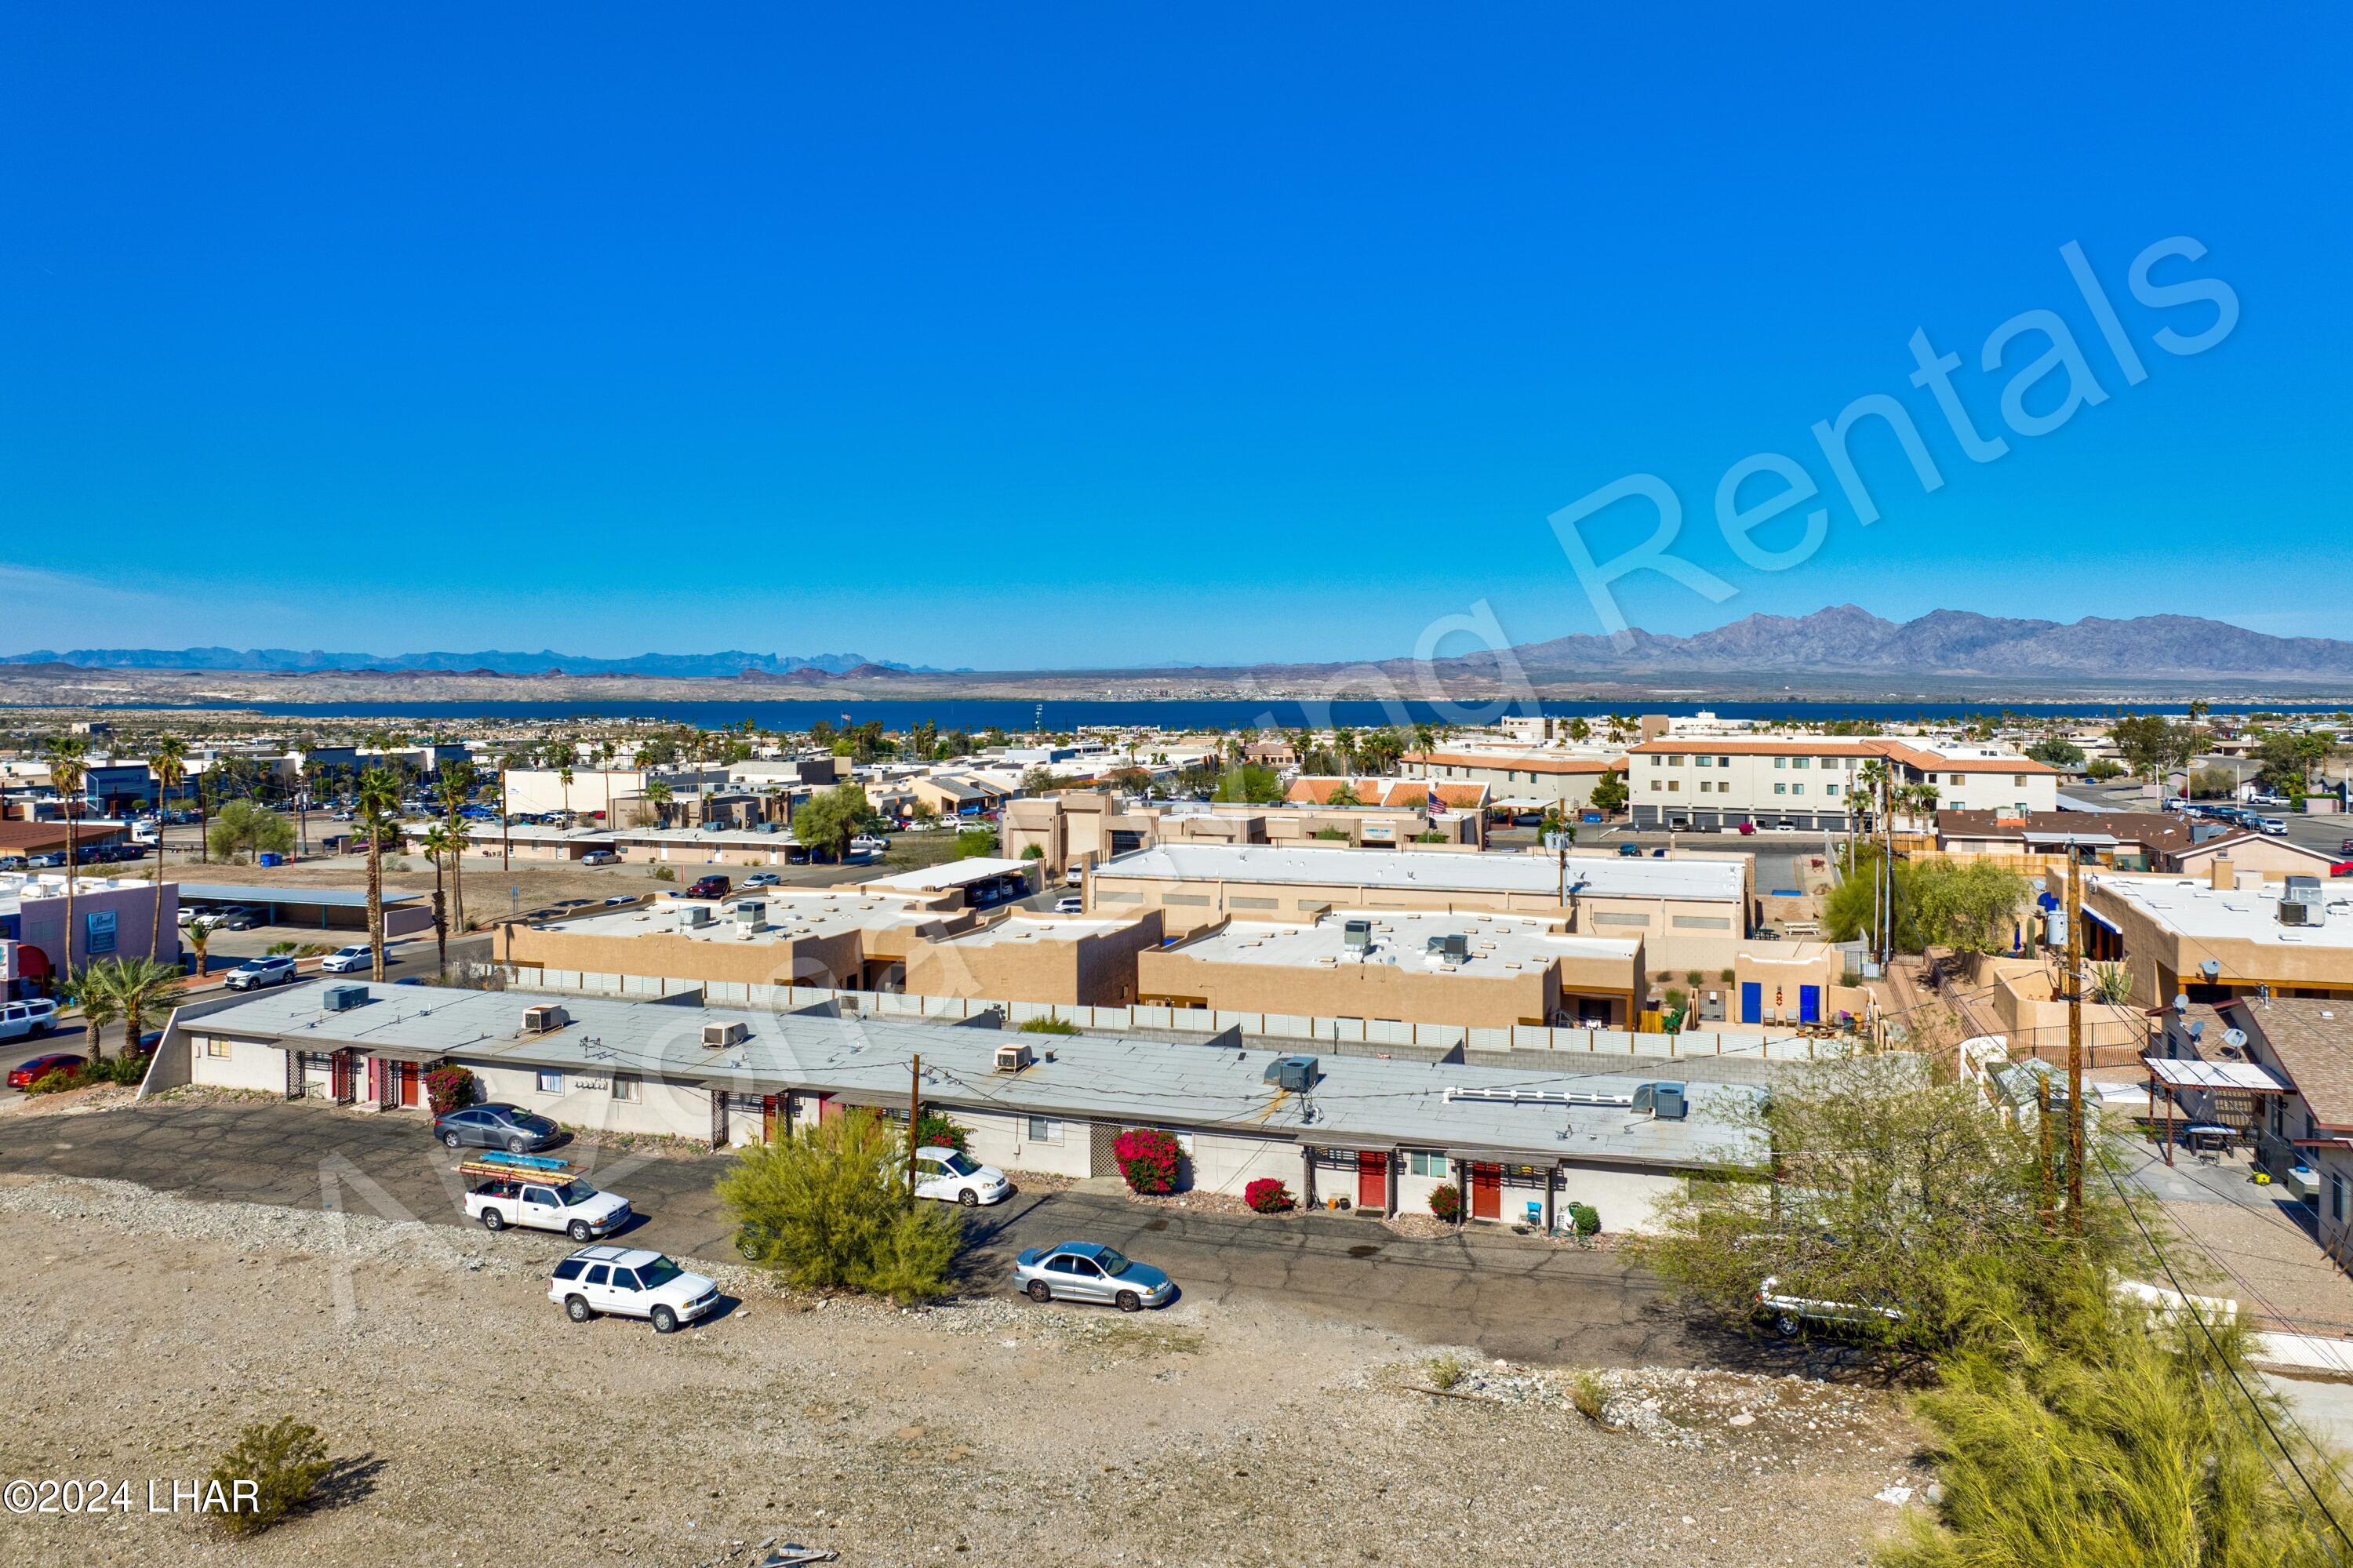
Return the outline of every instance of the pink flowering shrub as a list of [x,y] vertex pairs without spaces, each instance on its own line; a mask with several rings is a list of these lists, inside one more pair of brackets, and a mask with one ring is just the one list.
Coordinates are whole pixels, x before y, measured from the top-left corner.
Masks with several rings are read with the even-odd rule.
[[1285,1183],[1274,1178],[1263,1178],[1250,1181],[1245,1188],[1245,1201],[1254,1212],[1270,1214],[1288,1212],[1295,1207],[1295,1199]]
[[1172,1135],[1155,1128],[1133,1128],[1121,1134],[1114,1144],[1114,1156],[1123,1175],[1134,1192],[1151,1194],[1170,1193],[1176,1188],[1182,1155],[1180,1147]]

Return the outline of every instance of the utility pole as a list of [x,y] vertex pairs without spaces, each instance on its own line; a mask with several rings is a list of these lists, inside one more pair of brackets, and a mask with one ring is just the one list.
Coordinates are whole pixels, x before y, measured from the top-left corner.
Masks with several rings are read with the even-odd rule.
[[2067,913],[2067,969],[2068,1037],[2067,1058],[2068,1091],[2067,1198],[2070,1230],[2080,1234],[2082,1227],[2084,1137],[2081,953],[2079,852],[2072,842],[2068,848]]
[[910,1211],[914,1205],[916,1179],[915,1161],[917,1148],[917,1127],[920,1117],[922,1069],[920,1054],[911,1059],[911,1084],[907,1140],[906,1199]]
[[2038,1215],[2042,1228],[2048,1232],[2054,1228],[2054,1181],[2052,1166],[2052,1140],[2051,1128],[2049,1082],[2047,1075],[2037,1073],[2038,1133],[2040,1150]]
[[511,802],[508,793],[508,769],[502,758],[500,772],[501,811],[502,833],[502,873],[511,873],[512,865],[511,851],[512,847],[511,828],[512,816]]

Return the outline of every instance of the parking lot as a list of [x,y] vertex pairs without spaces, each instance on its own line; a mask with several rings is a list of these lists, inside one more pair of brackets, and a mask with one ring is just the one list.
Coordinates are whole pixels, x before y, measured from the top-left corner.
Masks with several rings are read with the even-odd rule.
[[[971,1288],[993,1293],[1019,1249],[1077,1238],[1102,1241],[1166,1268],[1192,1299],[1272,1298],[1438,1343],[1470,1342],[1493,1356],[1622,1365],[1694,1365],[1703,1351],[1677,1316],[1663,1309],[1659,1287],[1610,1250],[1583,1251],[1483,1226],[1440,1239],[1404,1238],[1374,1219],[1316,1213],[1277,1219],[1163,1206],[1096,1192],[1033,1192],[972,1215]],[[369,1115],[306,1104],[163,1103],[70,1118],[18,1114],[0,1122],[0,1171],[118,1179],[201,1200],[324,1208],[460,1225],[462,1190],[450,1157],[417,1114]],[[733,1230],[711,1191],[726,1156],[632,1155],[577,1143],[564,1149],[596,1183],[627,1196],[641,1216],[619,1239],[691,1257],[728,1256]]]

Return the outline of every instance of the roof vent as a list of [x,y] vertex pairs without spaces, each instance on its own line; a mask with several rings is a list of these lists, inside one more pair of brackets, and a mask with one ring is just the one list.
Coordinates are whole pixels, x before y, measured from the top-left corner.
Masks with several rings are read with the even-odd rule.
[[1028,1044],[1014,1043],[1000,1045],[996,1048],[993,1059],[993,1068],[997,1073],[1017,1074],[1029,1067],[1034,1060],[1031,1048]]
[[747,1025],[739,1020],[721,1022],[707,1022],[702,1026],[702,1036],[703,1048],[707,1050],[726,1049],[744,1043],[748,1036]]
[[558,1004],[548,1003],[534,1005],[525,1010],[522,1020],[523,1032],[527,1033],[543,1034],[562,1029],[570,1022],[565,1009]]

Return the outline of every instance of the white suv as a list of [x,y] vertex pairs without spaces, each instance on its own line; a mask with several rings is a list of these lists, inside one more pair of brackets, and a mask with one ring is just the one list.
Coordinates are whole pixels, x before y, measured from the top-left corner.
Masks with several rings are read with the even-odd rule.
[[708,1277],[685,1271],[666,1256],[649,1250],[596,1245],[575,1251],[555,1267],[548,1298],[563,1307],[573,1322],[586,1322],[601,1313],[648,1319],[658,1333],[669,1333],[713,1311],[719,1303],[718,1287]]
[[250,959],[228,973],[225,982],[229,989],[238,991],[289,983],[297,978],[296,962],[293,958],[280,955]]

